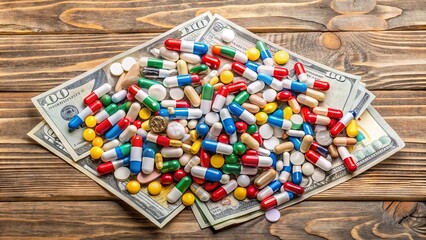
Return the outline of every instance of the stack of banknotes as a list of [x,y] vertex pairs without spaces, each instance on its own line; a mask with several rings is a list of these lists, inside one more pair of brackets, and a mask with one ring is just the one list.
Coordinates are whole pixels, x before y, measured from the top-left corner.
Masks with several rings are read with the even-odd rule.
[[[224,45],[221,39],[222,31],[227,28],[234,31],[236,36],[231,46],[243,52],[254,46],[258,40],[264,41],[273,55],[276,51],[285,50],[290,54],[290,60],[284,67],[291,69],[295,62],[302,62],[309,76],[324,80],[330,83],[330,89],[323,104],[341,109],[345,112],[355,110],[358,114],[358,127],[364,134],[366,138],[362,144],[358,144],[353,153],[358,161],[358,170],[353,174],[349,174],[343,165],[338,165],[328,172],[322,181],[314,181],[310,178],[304,182],[305,194],[279,207],[287,207],[348,180],[377,164],[404,147],[404,143],[401,139],[370,104],[375,97],[361,82],[359,77],[330,68],[319,63],[296,54],[254,34],[232,22],[218,15],[212,16],[209,11],[184,23],[145,43],[116,56],[93,69],[33,98],[32,101],[44,119],[28,133],[30,137],[121,199],[145,216],[159,227],[163,227],[185,208],[181,201],[171,204],[167,202],[167,190],[157,196],[150,196],[144,186],[138,194],[132,195],[126,191],[126,182],[117,182],[112,175],[100,176],[95,170],[98,163],[93,161],[89,155],[91,143],[84,140],[82,136],[84,129],[78,129],[70,132],[68,128],[68,121],[75,113],[84,110],[83,98],[98,87],[107,82],[114,86],[118,80],[109,74],[109,66],[115,62],[120,62],[124,58],[130,56],[138,59],[143,56],[152,56],[150,50],[162,46],[165,39],[170,38],[176,38],[207,43],[210,46],[217,44]],[[206,202],[197,201],[191,208],[201,228],[210,227],[218,229],[250,220],[263,214],[256,199],[250,200],[238,201],[230,194],[225,201],[214,202],[210,201]],[[292,69],[288,78],[297,79]],[[383,144],[373,144],[378,141]]]

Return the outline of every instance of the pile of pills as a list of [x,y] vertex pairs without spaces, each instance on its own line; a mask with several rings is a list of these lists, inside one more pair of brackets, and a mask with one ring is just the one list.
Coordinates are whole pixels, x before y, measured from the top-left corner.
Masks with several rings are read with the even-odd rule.
[[[281,66],[289,60],[288,52],[279,51],[272,56],[264,42],[259,41],[245,53],[226,45],[214,45],[210,50],[205,43],[168,38],[160,49],[151,49],[152,57],[142,57],[136,61],[133,57],[124,58],[122,62],[110,64],[110,74],[119,80],[113,93],[111,85],[105,83],[84,98],[85,109],[69,121],[70,130],[86,125],[83,137],[93,145],[89,154],[95,160],[101,159],[96,171],[101,175],[113,173],[117,181],[127,181],[127,191],[132,194],[138,193],[142,185],[147,185],[148,194],[155,196],[161,193],[164,185],[175,184],[167,196],[168,203],[174,203],[180,200],[187,206],[193,204],[196,197],[201,201],[219,201],[231,193],[238,200],[258,198],[262,210],[271,210],[266,215],[270,221],[277,221],[280,213],[273,208],[304,194],[304,181],[308,176],[316,182],[323,181],[326,172],[332,169],[333,161],[340,156],[349,173],[357,170],[356,160],[347,149],[363,139],[355,119],[356,113],[352,111],[344,114],[342,110],[318,106],[325,98],[325,93],[330,87],[328,82],[308,77],[302,63],[295,63],[294,68],[298,81],[288,79],[289,70]],[[235,36],[234,31],[226,30],[222,37],[224,42],[231,43]]]

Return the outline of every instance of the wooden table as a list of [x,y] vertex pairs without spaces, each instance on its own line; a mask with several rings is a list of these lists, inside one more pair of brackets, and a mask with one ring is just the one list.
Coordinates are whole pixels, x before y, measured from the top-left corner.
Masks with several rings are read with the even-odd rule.
[[[50,237],[55,238],[145,238],[167,239],[196,237],[201,238],[253,238],[260,239],[277,237],[292,239],[300,238],[365,239],[388,238],[405,239],[426,237],[426,31],[426,1],[410,0],[317,1],[301,0],[278,3],[246,1],[246,5],[240,5],[240,1],[211,2],[207,1],[125,1],[58,1],[48,0],[14,1],[2,0],[0,4],[0,222],[0,237],[5,239]],[[142,43],[164,31],[205,11],[217,13],[288,49],[329,66],[361,76],[367,86],[377,97],[373,104],[407,144],[403,150],[356,178],[282,211],[282,217],[278,223],[270,224],[261,217],[241,225],[217,232],[210,229],[200,230],[190,210],[186,209],[163,229],[158,229],[144,217],[110,194],[87,177],[28,138],[25,134],[42,119],[31,103],[30,98],[90,69],[117,54]]]

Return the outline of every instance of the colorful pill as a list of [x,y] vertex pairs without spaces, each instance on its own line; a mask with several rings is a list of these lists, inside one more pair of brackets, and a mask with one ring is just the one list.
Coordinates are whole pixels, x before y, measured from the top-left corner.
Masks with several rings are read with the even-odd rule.
[[[171,69],[160,69],[156,68],[144,67],[141,71],[142,76],[149,79],[163,79],[167,77],[173,76],[177,74],[177,72],[175,69],[169,70]],[[138,84],[142,89],[143,87],[139,85],[140,81],[139,79]]]
[[289,74],[289,72],[287,68],[276,66],[268,66],[262,65],[257,68],[257,72],[260,73],[262,73],[271,76],[280,80],[288,76]]
[[224,129],[227,134],[230,135],[234,134],[236,132],[236,128],[234,122],[228,109],[225,108],[220,110],[220,116],[222,123]]
[[286,130],[290,130],[292,126],[292,122],[288,120],[278,117],[271,115],[272,116],[268,116],[268,118],[267,122],[272,125],[280,128]]
[[221,171],[217,169],[213,168],[207,168],[200,166],[195,166],[191,168],[191,175],[195,177],[203,179],[210,182],[217,182],[221,181],[222,177],[223,176]]
[[210,112],[211,111],[214,89],[213,85],[212,85],[208,83],[205,83],[202,89],[201,99],[201,103],[200,108],[202,112],[202,114],[206,114]]
[[260,56],[264,65],[269,66],[273,66],[274,62],[274,61],[270,52],[267,46],[264,42],[260,41],[258,41],[257,40],[256,47],[260,52]]
[[283,155],[283,169],[280,174],[279,177],[280,182],[283,183],[287,182],[290,175],[291,175],[292,171],[292,164],[290,160],[290,155],[288,152],[284,152]]
[[229,93],[233,93],[242,91],[247,89],[247,84],[245,82],[241,81],[239,82],[235,82],[231,84],[227,85],[228,94]]
[[336,146],[355,146],[353,145],[357,144],[357,140],[355,138],[343,137],[337,137],[333,139],[333,144]]
[[212,49],[212,53],[215,55],[219,55],[223,57],[237,61],[244,64],[245,63],[248,61],[248,57],[243,53],[233,48],[228,46],[214,45],[213,45]]
[[116,104],[112,103],[106,107],[101,111],[97,113],[94,117],[95,117],[97,123],[99,123],[103,121],[108,118],[108,117],[112,115],[119,110],[118,106]]
[[149,67],[161,69],[176,69],[176,64],[175,62],[159,59],[147,57],[143,57],[139,59],[138,62],[141,67]]
[[238,164],[234,164],[230,163],[231,164],[224,164],[221,169],[223,173],[230,174],[250,175],[256,175],[258,171],[258,169],[254,167],[249,167]]
[[127,157],[113,161],[106,162],[101,164],[97,166],[96,170],[100,175],[104,175],[108,173],[110,173],[121,167],[126,166],[128,166],[130,163],[130,157]]
[[310,150],[314,151],[320,154],[324,157],[328,157],[327,156],[329,153],[327,149],[328,148],[326,148],[322,146],[317,142],[313,142],[310,147]]
[[258,69],[261,65],[255,62],[249,61],[248,60],[245,64],[246,67],[254,71],[255,72],[257,72]]
[[305,158],[311,163],[325,171],[329,171],[332,169],[332,165],[329,161],[319,154],[311,150],[310,149],[307,153],[306,151]]
[[95,131],[97,134],[98,135],[102,135],[109,130],[122,119],[124,118],[126,113],[122,110],[118,110],[118,111],[106,119],[96,126]]
[[294,69],[298,78],[299,81],[302,82],[306,82],[308,81],[308,77],[306,72],[302,63],[298,62],[297,61],[294,65]]
[[192,74],[184,74],[186,75],[181,75],[169,77],[165,78],[163,81],[164,86],[171,88],[172,87],[183,86],[190,85],[194,84],[195,85],[200,83],[201,79],[198,75]]
[[278,93],[277,94],[276,99],[280,101],[287,101],[295,97],[293,95],[290,91],[286,90],[284,90]]
[[69,129],[74,130],[72,129],[77,129],[84,121],[87,117],[92,115],[94,114],[102,108],[102,104],[101,101],[97,100],[95,100],[95,101],[80,112],[72,117],[68,124]]
[[232,65],[232,70],[237,73],[251,81],[255,81],[257,79],[258,75],[256,72],[247,67],[243,64],[239,62],[234,62]]
[[129,168],[132,174],[137,174],[141,171],[142,161],[142,146],[143,142],[142,137],[138,136],[136,136],[132,138],[131,142],[130,161],[130,166]]
[[325,91],[329,90],[330,86],[330,84],[328,82],[314,79],[310,78],[312,79],[309,79],[305,82],[308,88],[310,88],[316,90]]
[[155,151],[151,148],[145,148],[143,152],[142,163],[142,167],[141,169],[144,174],[150,174],[154,171],[155,155]]
[[243,121],[249,125],[255,124],[256,120],[255,116],[246,110],[240,105],[234,102],[233,102],[229,104],[228,108],[229,112],[236,116]]
[[105,83],[93,91],[87,96],[85,97],[83,101],[85,105],[90,105],[104,95],[111,91],[112,88],[110,84],[106,83]]
[[150,96],[145,92],[138,87],[136,84],[129,86],[129,90],[128,88],[129,93],[133,96],[140,102],[150,109],[151,111],[156,112],[160,109],[160,105],[155,99]]
[[287,182],[283,184],[283,187],[284,191],[290,192],[300,196],[301,195],[303,195],[305,189],[302,187],[291,182]]
[[272,88],[276,90],[277,91],[281,91],[283,89],[283,85],[282,82],[272,76],[263,73],[259,73],[258,75],[258,79],[262,81]]
[[215,202],[221,200],[233,191],[238,187],[237,181],[233,179],[232,178],[227,184],[223,185],[214,191],[211,195],[211,200]]
[[219,68],[220,64],[220,59],[218,57],[206,54],[202,57],[201,61],[208,66],[213,69],[215,69]]
[[165,40],[164,45],[166,49],[175,51],[186,52],[195,54],[199,55],[203,55],[207,53],[208,52],[208,48],[207,44],[204,43],[185,40],[175,39],[170,38]]
[[170,203],[174,203],[180,199],[180,198],[183,194],[190,186],[192,184],[192,180],[191,177],[187,176],[185,176],[178,182],[168,194],[167,197],[167,201]]
[[264,188],[258,192],[257,196],[257,200],[260,201],[261,201],[266,198],[273,195],[273,194],[281,188],[282,184],[279,180],[275,180],[270,183]]
[[201,118],[202,114],[202,112],[200,109],[196,108],[175,108],[173,114],[170,114],[168,109],[160,109],[159,114],[159,116],[168,117],[166,118],[173,119],[196,119]]
[[167,137],[153,133],[153,131],[150,131],[146,136],[146,140],[150,142],[152,142],[164,147],[181,147],[182,143],[180,140],[171,139]]
[[191,106],[189,102],[185,100],[165,100],[161,101],[161,107],[166,108],[170,107],[177,108],[189,108]]
[[249,155],[243,155],[241,161],[242,165],[246,166],[257,167],[271,167],[273,163],[273,161],[271,157],[267,156]]
[[255,178],[254,182],[254,186],[258,189],[262,189],[275,179],[276,175],[276,170],[272,169],[268,169],[268,170],[263,172],[258,176]]
[[306,84],[302,82],[294,81],[288,79],[284,79],[283,78],[282,83],[283,88],[292,90],[293,91],[302,93],[306,91],[307,90],[307,86]]
[[351,173],[355,172],[357,169],[357,165],[354,157],[349,153],[348,149],[344,146],[339,146],[337,150],[347,170]]
[[229,93],[227,87],[225,86],[223,86],[219,88],[213,102],[212,106],[212,110],[216,112],[219,112],[223,107],[225,105],[228,94]]
[[167,161],[163,162],[163,168],[159,171],[162,173],[174,172],[175,171],[179,169],[180,168],[180,164],[178,160],[170,160],[172,161]]
[[330,129],[330,135],[333,137],[335,137],[342,132],[344,128],[348,125],[350,121],[356,117],[356,112],[354,111],[349,111]]
[[341,110],[333,108],[321,107],[315,107],[314,109],[313,107],[313,112],[316,114],[329,117],[330,118],[332,118],[339,119],[343,117],[343,113]]
[[112,128],[105,134],[105,138],[108,140],[112,140],[117,138],[130,124],[130,120],[126,118],[123,118]]
[[226,144],[211,140],[203,140],[202,143],[202,148],[205,150],[212,152],[221,154],[228,155],[232,154],[233,150],[232,146],[227,144]]
[[129,156],[131,149],[131,144],[129,143],[125,143],[127,144],[124,144],[114,148],[102,153],[102,154],[101,158],[103,162],[114,161],[112,160],[120,159],[124,157]]
[[346,133],[348,136],[349,137],[353,138],[357,137],[358,133],[359,133],[358,128],[357,121],[354,119],[352,119],[346,127]]
[[299,165],[292,165],[292,182],[298,185],[302,182],[302,173],[301,166]]
[[293,199],[294,197],[293,193],[289,192],[282,192],[268,197],[262,200],[260,207],[263,210],[269,210],[281,205]]
[[311,113],[309,113],[305,119],[306,122],[313,124],[323,125],[325,126],[329,124],[331,120],[330,119],[329,117],[319,115]]

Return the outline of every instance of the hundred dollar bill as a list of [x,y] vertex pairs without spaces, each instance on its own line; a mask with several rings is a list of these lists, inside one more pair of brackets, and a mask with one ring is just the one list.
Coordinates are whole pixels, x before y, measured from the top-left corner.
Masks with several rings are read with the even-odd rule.
[[[245,53],[247,49],[255,46],[257,41],[260,40],[266,43],[272,55],[279,50],[284,50],[289,53],[290,57],[289,61],[284,66],[290,70],[289,79],[296,79],[295,70],[294,72],[293,66],[295,62],[302,62],[309,77],[324,80],[330,83],[330,88],[327,92],[325,100],[321,104],[321,106],[327,106],[340,109],[347,111],[351,109],[360,81],[360,77],[333,69],[324,65],[294,53],[269,41],[258,36],[236,24],[216,14],[206,29],[197,39],[197,41],[203,42],[211,46],[216,44],[223,45],[229,45]],[[223,29],[232,29],[235,33],[235,39],[229,44],[225,44],[221,37]]]
[[362,114],[375,98],[375,95],[371,92],[365,88],[365,83],[361,83],[358,88],[356,96],[354,100],[354,102],[351,109],[355,111],[357,113],[357,117],[358,117]]
[[148,194],[146,186],[142,186],[141,190],[136,194],[129,194],[125,187],[128,181],[120,182],[115,180],[113,174],[108,174],[103,176],[99,176],[96,171],[97,164],[89,157],[86,157],[77,162],[74,162],[64,146],[54,132],[46,122],[42,121],[27,134],[30,137],[56,155],[86,175],[113,194],[131,206],[146,217],[160,228],[164,226],[186,207],[179,201],[171,205],[167,201],[167,194],[172,190],[173,186],[171,185],[164,187],[161,193],[157,196],[152,196]]
[[211,12],[207,12],[178,26],[155,38],[145,43],[120,54],[96,67],[44,93],[32,98],[33,103],[44,119],[49,124],[64,146],[73,160],[77,161],[89,155],[91,144],[82,138],[84,128],[80,128],[73,131],[69,131],[68,123],[71,118],[86,107],[83,103],[82,99],[92,91],[108,81],[114,87],[117,81],[117,77],[113,77],[109,71],[109,66],[115,62],[120,62],[124,58],[130,56],[137,59],[143,56],[151,56],[150,50],[155,47],[162,46],[165,39],[170,38],[176,38],[190,40],[195,40],[196,37],[203,32],[212,18]]
[[[359,118],[358,125],[359,130],[366,138],[350,150],[356,159],[358,168],[357,171],[351,174],[347,171],[340,158],[333,160],[333,169],[326,173],[323,180],[316,182],[310,177],[303,177],[302,185],[305,189],[305,193],[301,196],[279,207],[281,209],[293,205],[325,190],[331,188],[352,178],[358,175],[384,160],[404,147],[405,145],[401,138],[397,134],[385,121],[373,107],[369,106]],[[210,201],[205,203],[199,201],[195,201],[204,216],[215,229],[219,229],[230,225],[247,221],[263,214],[260,210],[259,203],[255,200],[251,200],[237,201],[231,194],[218,202],[214,202]]]

